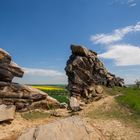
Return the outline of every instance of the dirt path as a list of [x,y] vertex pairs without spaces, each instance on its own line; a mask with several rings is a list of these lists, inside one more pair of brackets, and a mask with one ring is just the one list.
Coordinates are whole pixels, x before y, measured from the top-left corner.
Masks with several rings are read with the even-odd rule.
[[[98,116],[96,114],[97,111],[102,110],[103,110],[104,114],[107,111],[111,110],[113,107],[117,107],[118,106],[113,96],[108,96],[103,99],[88,105],[85,108],[80,114],[82,117],[86,117],[88,121],[92,124],[93,127],[100,131],[100,134],[103,136],[105,140],[140,140],[140,128],[134,127],[136,126],[132,126],[129,124],[125,123],[122,121],[116,118],[104,118],[104,116],[99,116],[99,119]],[[92,116],[88,115],[92,112]]]
[[[101,111],[99,110],[103,110],[105,114],[105,112],[112,110],[112,108],[117,108],[118,106],[116,102],[115,101],[113,96],[107,96],[105,98],[87,105],[80,113],[79,111],[79,115],[87,120],[97,131],[102,138],[101,140],[140,140],[140,129],[123,122],[116,118],[108,118],[110,117],[105,118],[101,114],[99,117],[96,113]],[[10,123],[12,124],[0,124],[0,140],[16,140],[16,138],[24,129],[32,127],[43,124],[46,124],[50,122],[53,122],[54,120],[61,119],[61,117],[48,117],[43,119],[29,120],[23,119],[20,114],[21,113],[17,113],[16,116],[15,120]],[[67,115],[68,111],[64,110],[58,110],[58,112],[62,112]]]
[[[31,120],[27,120],[22,117],[21,118],[21,113],[16,113],[15,118],[12,122],[8,124],[6,123],[4,123],[0,124],[0,140],[16,140],[17,136],[21,134],[21,132],[22,132],[27,128],[35,127],[39,125],[46,124],[50,122],[53,122],[54,120],[61,119],[61,117],[57,117],[49,116],[51,117],[42,118]],[[66,110],[62,110],[64,109],[60,110],[60,112],[66,112]]]
[[49,118],[42,120],[37,120],[33,121],[29,120],[31,121],[22,118],[20,114],[18,113],[17,113],[14,120],[11,122],[11,124],[2,123],[0,126],[0,140],[5,140],[9,139],[9,138],[14,140],[20,132],[26,128],[33,127],[39,124],[47,123],[52,120],[50,118],[48,119]]

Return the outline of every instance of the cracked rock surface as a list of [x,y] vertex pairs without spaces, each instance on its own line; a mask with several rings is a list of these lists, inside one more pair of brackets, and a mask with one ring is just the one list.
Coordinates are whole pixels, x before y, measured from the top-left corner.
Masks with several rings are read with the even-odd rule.
[[50,140],[96,140],[100,139],[104,140],[104,139],[98,130],[97,130],[93,127],[85,120],[77,116],[73,117],[70,117],[63,119],[55,121],[55,122],[44,125],[39,126],[35,128],[31,128],[24,132],[18,139],[19,140],[47,140],[45,139]]

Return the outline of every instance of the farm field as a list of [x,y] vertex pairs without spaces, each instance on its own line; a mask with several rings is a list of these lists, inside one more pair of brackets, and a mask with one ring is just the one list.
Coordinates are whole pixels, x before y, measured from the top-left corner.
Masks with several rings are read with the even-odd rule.
[[31,87],[34,87],[41,90],[63,90],[61,91],[65,90],[65,88],[60,86],[54,85],[34,85]]
[[31,86],[45,92],[50,96],[56,99],[60,102],[62,103],[63,102],[68,103],[68,98],[69,94],[67,90],[65,85],[33,85]]
[[[105,88],[106,93],[110,95],[120,95],[116,97],[116,101],[121,105],[130,109],[131,111],[137,113],[135,114],[140,114],[140,89],[137,88],[133,86],[125,88],[116,87],[112,88]],[[68,103],[68,99],[69,93],[67,90],[65,85],[32,85],[33,87],[43,91],[47,93],[50,96],[56,99],[60,102],[64,102]]]

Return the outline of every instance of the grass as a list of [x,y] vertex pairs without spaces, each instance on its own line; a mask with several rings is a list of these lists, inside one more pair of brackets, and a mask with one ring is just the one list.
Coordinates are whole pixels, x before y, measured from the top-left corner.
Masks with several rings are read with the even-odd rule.
[[135,114],[136,113],[140,115],[140,89],[129,87],[130,88],[126,88],[122,91],[122,95],[117,97],[116,100],[117,98],[118,103],[122,105],[131,109],[131,112],[132,110]]
[[[115,87],[111,89],[108,89],[112,92],[107,92],[111,95],[119,95],[115,98],[120,108],[121,109],[119,109],[114,112],[114,111],[113,109],[110,113],[109,111],[108,114],[112,114],[114,118],[115,117],[118,118],[126,122],[131,122],[131,123],[136,125],[136,126],[140,127],[140,89],[135,87],[136,86],[133,86],[124,88],[116,87]],[[124,111],[121,111],[122,110]]]
[[140,89],[139,89],[135,87],[127,87],[125,88],[115,87],[113,88],[105,88],[106,93],[110,95],[119,95],[116,97],[116,101],[121,105],[128,108],[133,112],[139,114],[140,114]]
[[49,86],[45,85],[33,85],[33,87],[41,90],[45,92],[50,96],[56,99],[61,103],[63,102],[68,103],[68,96],[69,94],[65,87],[65,85],[47,85]]
[[33,111],[31,112],[27,112],[22,114],[22,117],[27,120],[41,119],[45,118],[50,117],[50,114],[45,112]]
[[140,128],[140,89],[139,89],[135,87],[129,87],[123,88],[119,87],[109,88],[104,87],[105,92],[110,95],[115,96],[113,95],[118,95],[115,98],[116,103],[109,106],[111,106],[110,108],[106,110],[104,105],[95,110],[94,109],[89,112],[88,112],[87,116],[91,118],[95,118],[110,119],[119,119],[121,121],[125,122],[126,124],[130,124]]
[[49,94],[50,96],[56,99],[61,103],[66,102],[64,103],[68,103],[69,99],[68,101],[68,96],[64,95],[53,94]]
[[128,125],[134,126],[138,128],[140,128],[140,117],[139,115],[134,113],[130,113],[129,110],[126,109],[121,107],[122,106],[113,106],[113,104],[109,110],[104,110],[104,107],[101,107],[95,110],[93,110],[87,113],[87,117],[91,118],[91,119],[95,118],[93,119],[102,119],[106,120],[111,119],[115,119],[119,120],[124,123]]

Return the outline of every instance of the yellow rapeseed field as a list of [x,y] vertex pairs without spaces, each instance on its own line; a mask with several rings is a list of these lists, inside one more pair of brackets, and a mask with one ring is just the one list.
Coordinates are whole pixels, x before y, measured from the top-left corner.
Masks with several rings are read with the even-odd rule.
[[51,86],[32,86],[32,87],[42,90],[63,90],[65,89],[61,87]]

